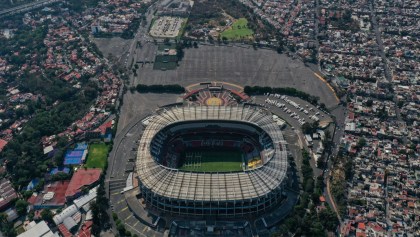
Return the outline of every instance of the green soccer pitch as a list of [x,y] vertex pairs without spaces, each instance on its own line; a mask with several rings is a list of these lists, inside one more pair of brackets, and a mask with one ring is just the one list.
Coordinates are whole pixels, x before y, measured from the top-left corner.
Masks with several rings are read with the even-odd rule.
[[89,146],[89,150],[86,164],[85,165],[86,168],[99,168],[103,169],[105,166],[107,161],[108,155],[108,149],[109,149],[107,145],[103,143],[100,143],[96,144],[90,144]]
[[193,152],[186,152],[182,154],[182,160],[184,160],[183,164],[179,169],[184,171],[207,172],[223,172],[242,171],[242,153],[238,151],[195,151]]

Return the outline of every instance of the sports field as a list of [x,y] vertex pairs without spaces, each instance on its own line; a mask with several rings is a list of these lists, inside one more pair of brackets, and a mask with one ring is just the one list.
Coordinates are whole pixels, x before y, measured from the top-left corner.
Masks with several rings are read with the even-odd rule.
[[226,37],[229,40],[234,40],[245,39],[249,38],[253,36],[253,32],[252,30],[248,28],[248,23],[247,19],[243,18],[241,18],[239,19],[233,23],[231,28],[226,30],[223,32],[221,34],[222,37]]
[[157,55],[155,58],[155,60],[153,69],[156,70],[173,70],[177,68],[177,60],[178,60],[177,56],[173,55]]
[[169,43],[167,44],[158,44],[158,50],[160,51],[164,51],[166,49],[176,49],[176,44],[174,43]]
[[106,144],[102,143],[97,143],[99,144],[90,144],[89,146],[89,150],[87,160],[85,167],[90,168],[99,168],[103,169],[105,166],[107,161],[108,153],[108,147]]
[[184,162],[180,168],[180,170],[188,171],[207,172],[221,172],[238,171],[242,171],[242,158],[241,152],[231,151],[205,151],[201,152],[187,152],[184,154]]

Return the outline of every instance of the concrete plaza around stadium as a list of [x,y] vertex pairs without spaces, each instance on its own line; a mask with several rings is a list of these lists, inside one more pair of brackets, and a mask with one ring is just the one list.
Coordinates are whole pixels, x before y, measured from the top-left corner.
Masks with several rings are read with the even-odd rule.
[[[164,230],[167,229],[173,220],[167,216],[160,216],[167,222],[160,220],[157,227],[152,227],[140,219],[145,218],[152,223],[154,219],[147,216],[149,215],[144,209],[143,205],[134,205],[138,208],[128,207],[129,200],[121,192],[126,184],[127,174],[127,168],[135,163],[139,145],[138,140],[142,136],[144,128],[136,122],[141,121],[146,116],[154,113],[157,107],[177,101],[178,94],[157,94],[151,93],[141,94],[128,92],[124,98],[124,103],[121,109],[121,115],[119,121],[119,128],[114,143],[114,148],[110,155],[109,170],[109,192],[112,210],[118,215],[121,220],[125,220],[126,227],[133,233],[143,236],[163,236]],[[275,213],[268,216],[266,220],[280,220],[276,213],[288,213],[297,199],[296,195],[292,191],[286,190],[287,194],[289,198],[282,203]],[[300,148],[294,149],[295,143],[297,144],[296,138],[290,139],[291,135],[286,131],[285,138],[290,145],[291,151],[299,161]],[[297,184],[297,180],[293,183]]]

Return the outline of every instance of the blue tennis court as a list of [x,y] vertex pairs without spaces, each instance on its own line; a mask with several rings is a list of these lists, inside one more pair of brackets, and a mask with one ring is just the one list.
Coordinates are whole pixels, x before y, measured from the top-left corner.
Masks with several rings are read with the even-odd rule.
[[82,163],[82,159],[86,150],[70,150],[66,153],[64,161],[64,165],[77,165]]

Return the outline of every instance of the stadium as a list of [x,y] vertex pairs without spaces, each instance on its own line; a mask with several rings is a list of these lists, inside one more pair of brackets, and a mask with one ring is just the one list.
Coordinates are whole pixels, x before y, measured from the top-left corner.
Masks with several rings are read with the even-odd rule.
[[280,130],[269,111],[257,105],[243,104],[224,106],[186,105],[181,103],[159,108],[155,115],[149,118],[139,143],[136,164],[136,170],[141,196],[147,208],[161,215],[221,217],[231,218],[256,217],[273,209],[285,199],[285,189],[287,182],[287,173],[288,169],[286,143]]

